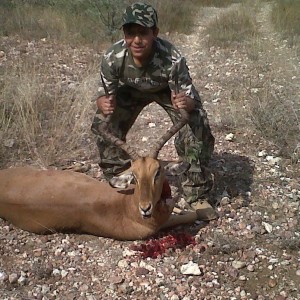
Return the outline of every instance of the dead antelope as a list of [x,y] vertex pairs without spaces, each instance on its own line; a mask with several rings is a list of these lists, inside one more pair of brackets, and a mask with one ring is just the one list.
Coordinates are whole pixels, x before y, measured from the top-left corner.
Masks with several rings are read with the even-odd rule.
[[[28,167],[0,170],[0,217],[10,222],[21,229],[40,234],[59,232],[76,232],[85,233],[122,240],[144,239],[154,234],[161,229],[187,223],[193,223],[197,218],[195,211],[180,215],[172,214],[175,202],[170,199],[171,195],[162,164],[157,158],[158,153],[166,141],[180,129],[186,123],[188,115],[184,115],[183,119],[174,125],[161,139],[148,157],[139,157],[133,148],[110,133],[106,126],[99,128],[104,137],[123,149],[132,157],[133,161],[131,167],[120,175],[112,178],[109,184],[94,179],[84,174],[71,171],[51,170],[40,170]],[[179,168],[180,172],[185,171],[187,164],[182,163]]]

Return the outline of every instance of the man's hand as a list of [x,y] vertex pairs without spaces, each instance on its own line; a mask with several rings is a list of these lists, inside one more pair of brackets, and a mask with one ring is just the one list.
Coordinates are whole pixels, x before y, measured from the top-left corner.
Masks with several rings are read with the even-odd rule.
[[172,92],[171,99],[173,106],[176,109],[184,109],[189,112],[193,110],[195,107],[195,103],[193,99],[187,96],[185,92],[181,92],[176,95],[174,92]]
[[111,95],[109,96],[102,96],[97,99],[97,107],[101,110],[104,115],[110,115],[114,112],[116,105],[116,103],[115,96]]

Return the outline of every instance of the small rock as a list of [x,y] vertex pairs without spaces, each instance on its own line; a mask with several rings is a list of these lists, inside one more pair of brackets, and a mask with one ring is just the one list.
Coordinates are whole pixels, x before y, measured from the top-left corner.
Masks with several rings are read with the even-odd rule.
[[287,292],[283,290],[283,291],[280,292],[280,296],[284,298],[282,299],[286,299],[288,297]]
[[262,222],[262,224],[268,233],[271,233],[273,229],[272,225],[268,224],[270,223]]
[[232,133],[230,133],[226,135],[225,138],[226,141],[233,141],[234,139],[234,134]]
[[127,267],[128,267],[129,264],[128,263],[125,259],[123,259],[118,262],[118,267],[122,268],[123,269]]
[[4,141],[4,146],[8,148],[12,148],[14,146],[15,142],[15,140],[13,139],[8,139]]
[[232,267],[238,270],[244,268],[246,265],[246,263],[241,261],[233,261],[232,263]]
[[143,267],[140,267],[136,269],[136,276],[140,276],[147,275],[149,272],[149,270]]
[[186,264],[181,266],[180,270],[182,274],[187,275],[197,275],[195,276],[201,275],[201,271],[198,265],[198,264],[195,263],[191,261],[188,261],[190,262]]
[[238,270],[233,268],[229,268],[227,272],[228,272],[229,276],[233,278],[234,279],[236,279],[238,277],[239,273],[239,271]]
[[79,291],[84,292],[88,291],[89,288],[87,284],[84,284],[80,286]]
[[222,197],[221,202],[220,200],[220,205],[223,206],[225,206],[229,204],[230,202],[230,198],[228,197]]
[[255,268],[254,265],[249,265],[248,264],[247,269],[249,272],[253,272]]
[[5,281],[9,278],[8,277],[5,273],[0,271],[0,283]]
[[275,287],[277,284],[276,280],[271,278],[270,280],[269,278],[268,284],[271,288]]
[[113,276],[109,278],[109,282],[113,284],[120,284],[124,282],[124,278],[123,278],[120,276]]
[[21,275],[18,279],[18,284],[23,285],[25,285],[27,281],[27,278]]
[[268,161],[270,165],[274,165],[278,164],[281,160],[281,158],[279,157],[274,157],[270,155],[268,156],[266,156],[266,160]]
[[48,292],[49,294],[50,288],[49,286],[44,284],[42,287],[42,290],[41,291],[43,295],[47,294]]
[[129,250],[130,249],[125,249],[122,254],[123,256],[124,257],[129,256],[133,256],[137,254],[137,251]]
[[10,274],[8,278],[9,282],[9,283],[13,284],[17,282],[19,277],[17,274],[13,273],[11,274]]
[[240,281],[246,281],[247,279],[245,275],[241,275],[239,278]]
[[263,157],[267,156],[267,151],[265,150],[261,150],[263,151],[258,152],[258,157]]
[[68,271],[62,270],[61,273],[61,277],[63,278],[67,276],[68,275]]
[[56,269],[53,269],[52,273],[54,276],[58,276],[62,274],[61,273],[60,270]]

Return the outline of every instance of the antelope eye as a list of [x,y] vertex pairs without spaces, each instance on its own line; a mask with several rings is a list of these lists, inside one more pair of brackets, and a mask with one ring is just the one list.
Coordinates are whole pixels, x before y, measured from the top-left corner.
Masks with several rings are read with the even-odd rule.
[[161,171],[162,170],[158,169],[155,176],[155,180],[160,176],[161,172]]

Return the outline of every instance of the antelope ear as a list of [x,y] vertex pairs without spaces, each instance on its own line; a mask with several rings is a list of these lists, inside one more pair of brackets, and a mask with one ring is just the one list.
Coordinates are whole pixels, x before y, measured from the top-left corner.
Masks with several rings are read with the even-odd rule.
[[189,170],[190,166],[191,166],[190,163],[183,161],[177,163],[171,162],[173,163],[168,163],[165,167],[165,169],[168,175],[177,176],[182,174],[188,170]]
[[109,183],[111,187],[124,189],[128,187],[132,181],[133,180],[133,176],[132,172],[128,172],[130,173],[123,173],[119,175],[115,176],[114,177],[110,179]]

